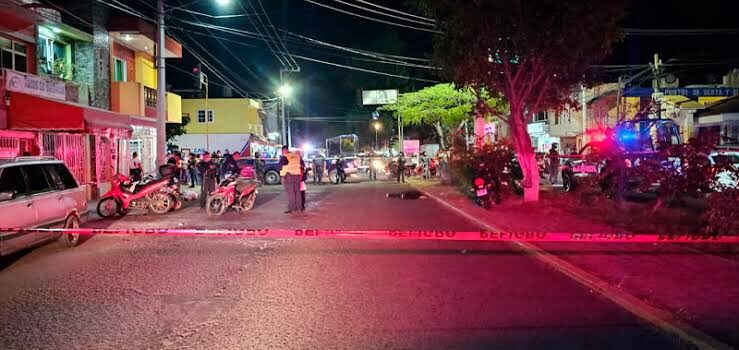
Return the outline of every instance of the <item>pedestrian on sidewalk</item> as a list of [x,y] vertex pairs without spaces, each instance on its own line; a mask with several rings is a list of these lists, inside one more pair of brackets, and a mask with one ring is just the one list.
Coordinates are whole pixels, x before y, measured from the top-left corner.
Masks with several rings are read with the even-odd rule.
[[429,179],[431,178],[430,173],[430,160],[431,162],[430,156],[429,158],[427,154],[425,151],[421,153],[421,160],[423,175],[423,179]]
[[206,202],[208,197],[210,193],[214,191],[216,187],[218,179],[218,173],[216,164],[213,161],[209,152],[205,152],[202,157],[202,160],[198,164],[198,169],[201,174],[202,182],[200,204],[201,209],[205,209]]
[[548,156],[550,160],[549,177],[549,182],[553,185],[557,183],[558,174],[559,170],[560,162],[560,158],[557,149],[558,143],[552,143]]
[[137,152],[133,152],[132,155],[132,164],[130,168],[130,174],[132,182],[137,182],[141,180],[143,171],[142,165],[139,157]]
[[406,160],[403,152],[400,152],[398,157],[396,166],[397,168],[397,182],[400,183],[404,183],[405,181],[405,173],[404,175],[405,168],[405,164]]
[[295,213],[299,211],[300,200],[300,183],[302,178],[301,165],[302,160],[300,158],[297,154],[289,151],[289,146],[283,146],[281,151],[282,155],[280,158],[278,165],[280,168],[280,176],[282,177],[282,181],[288,200],[288,209],[284,213]]

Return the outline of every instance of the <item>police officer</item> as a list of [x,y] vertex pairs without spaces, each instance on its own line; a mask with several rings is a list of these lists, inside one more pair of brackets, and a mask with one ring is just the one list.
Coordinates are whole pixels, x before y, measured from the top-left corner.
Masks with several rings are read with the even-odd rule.
[[209,152],[205,152],[202,157],[202,159],[197,165],[198,169],[201,174],[202,182],[200,202],[201,209],[205,208],[207,198],[210,193],[215,190],[218,179],[218,172],[216,164],[213,161]]
[[301,206],[301,201],[300,184],[302,177],[301,164],[303,162],[300,156],[294,152],[290,152],[288,146],[283,146],[281,151],[282,155],[279,161],[280,171],[280,176],[282,177],[282,181],[288,200],[288,210],[284,213],[294,213],[299,211]]

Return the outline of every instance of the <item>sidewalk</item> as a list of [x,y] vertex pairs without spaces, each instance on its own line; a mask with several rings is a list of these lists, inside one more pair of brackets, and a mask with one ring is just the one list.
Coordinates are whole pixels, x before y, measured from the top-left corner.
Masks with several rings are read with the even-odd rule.
[[[557,243],[544,242],[521,244],[534,255],[538,248],[576,270],[581,270],[608,285],[609,289],[625,297],[640,300],[660,311],[708,334],[719,341],[714,348],[721,348],[723,344],[739,347],[739,302],[739,261],[705,253],[689,246],[679,245],[600,243]],[[512,199],[487,211],[475,205],[471,199],[464,196],[453,187],[441,185],[434,181],[408,179],[410,184],[437,200],[448,203],[450,207],[481,223],[503,231],[566,232],[624,232],[624,230],[580,217],[554,207],[546,207],[532,203],[524,203]],[[554,267],[576,279],[566,271]]]

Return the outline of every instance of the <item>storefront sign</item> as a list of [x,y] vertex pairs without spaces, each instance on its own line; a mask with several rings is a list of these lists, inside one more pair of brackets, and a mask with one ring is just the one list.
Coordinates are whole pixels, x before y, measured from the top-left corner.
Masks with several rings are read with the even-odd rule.
[[404,140],[403,143],[403,151],[406,155],[418,153],[420,148],[420,141],[418,140]]
[[535,123],[531,123],[527,125],[527,130],[530,136],[531,135],[536,135],[543,134],[547,132],[547,130],[545,130],[545,122],[539,122]]
[[11,70],[6,70],[6,89],[11,91],[29,94],[49,98],[60,100],[66,100],[66,86],[64,82],[51,79],[44,78],[34,75],[22,73]]

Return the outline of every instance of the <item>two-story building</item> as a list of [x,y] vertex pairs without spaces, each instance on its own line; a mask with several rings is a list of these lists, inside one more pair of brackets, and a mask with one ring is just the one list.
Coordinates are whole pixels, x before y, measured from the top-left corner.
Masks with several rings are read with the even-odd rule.
[[245,98],[211,98],[209,99],[182,99],[182,115],[191,119],[185,127],[185,134],[178,136],[174,143],[184,152],[202,153],[206,150],[212,152],[229,150],[231,152],[237,151],[251,155],[255,152],[274,154],[277,146],[266,140],[263,122],[262,103],[257,100]]
[[[0,104],[0,152],[4,158],[26,154],[52,156],[64,161],[80,184],[87,184],[91,196],[106,190],[115,172],[127,174],[132,148],[144,143],[143,138],[155,136],[156,121],[155,114],[147,113],[146,107],[156,107],[155,103],[147,106],[144,92],[130,93],[117,89],[117,80],[123,76],[128,83],[128,67],[124,73],[117,68],[122,66],[116,58],[126,40],[114,25],[124,26],[131,38],[135,38],[153,50],[153,27],[143,31],[120,15],[112,15],[107,6],[91,1],[91,27],[84,31],[63,23],[60,13],[41,4],[10,1],[0,3],[0,49],[2,53],[2,70],[0,74],[0,94],[6,103]],[[151,63],[151,50],[131,44],[127,47],[133,52],[134,62],[131,78],[133,83],[152,82],[153,68],[139,70],[135,58],[137,50],[142,52],[141,65],[145,62],[143,54],[147,54]],[[168,113],[172,122],[180,119],[179,96],[169,94]],[[166,57],[181,57],[181,47],[170,39]],[[140,153],[144,159],[152,159],[146,170],[153,170],[154,149],[153,140],[151,149],[141,148]]]

